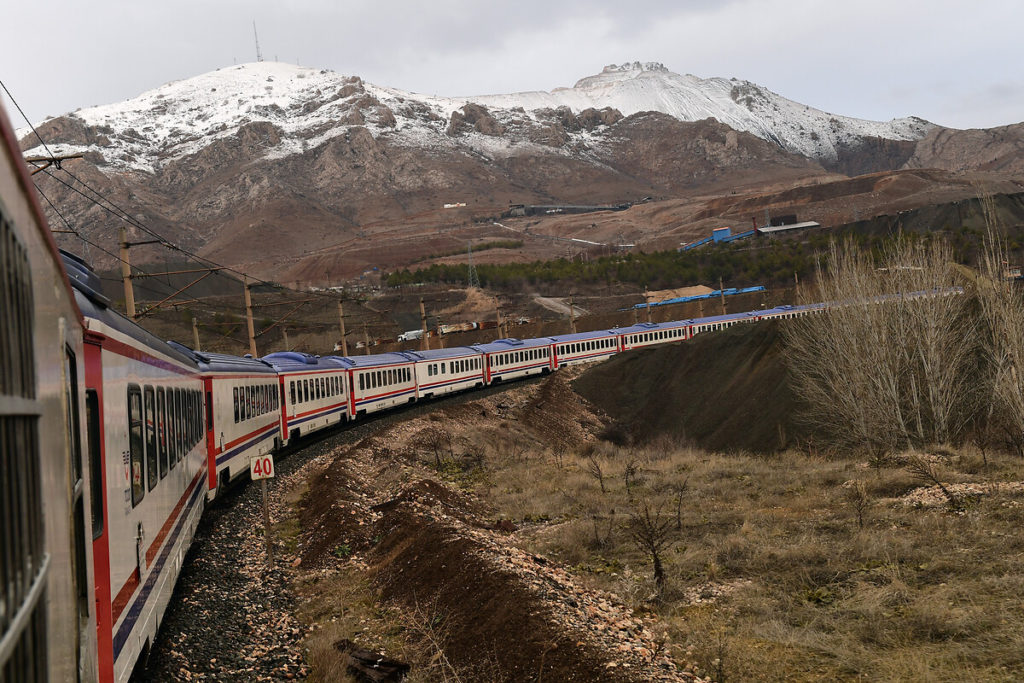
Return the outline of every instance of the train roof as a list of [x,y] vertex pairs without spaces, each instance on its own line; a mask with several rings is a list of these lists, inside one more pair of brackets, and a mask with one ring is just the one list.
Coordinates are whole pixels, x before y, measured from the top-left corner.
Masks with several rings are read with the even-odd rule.
[[760,315],[763,311],[749,311],[743,312],[697,318],[691,320],[693,325],[711,324],[720,322],[741,321],[755,318]]
[[179,351],[190,356],[196,363],[201,371],[206,372],[234,373],[247,374],[257,373],[268,374],[275,374],[274,368],[267,362],[250,356],[242,357],[219,353],[198,351],[189,348],[170,339],[167,344]]
[[695,321],[687,320],[679,320],[675,321],[670,321],[662,323],[648,323],[646,322],[638,323],[628,327],[611,330],[617,334],[636,334],[654,331],[670,329],[676,329],[687,326]]
[[404,355],[403,352],[387,352],[387,353],[358,356],[328,356],[323,359],[336,363],[338,367],[353,368],[382,367],[396,365],[410,362],[412,359]]
[[170,345],[156,336],[110,307],[110,301],[98,291],[99,279],[88,265],[81,259],[65,252],[61,254],[77,304],[84,318],[97,320],[129,337],[152,350],[170,357],[184,364],[198,369],[197,363],[192,356]]
[[473,344],[471,347],[485,353],[493,353],[514,350],[533,348],[550,345],[550,340],[546,338],[521,340],[513,338],[495,340],[488,343]]
[[459,346],[443,349],[415,350],[403,351],[399,353],[411,360],[418,361],[428,361],[452,358],[459,358],[477,356],[482,352],[475,348],[467,346]]
[[293,351],[283,351],[269,354],[260,358],[278,372],[306,372],[317,370],[337,369],[344,366],[329,359],[333,357],[324,357]]
[[568,334],[545,337],[557,343],[581,341],[586,341],[596,339],[616,336],[622,331],[615,328],[611,330],[598,330]]

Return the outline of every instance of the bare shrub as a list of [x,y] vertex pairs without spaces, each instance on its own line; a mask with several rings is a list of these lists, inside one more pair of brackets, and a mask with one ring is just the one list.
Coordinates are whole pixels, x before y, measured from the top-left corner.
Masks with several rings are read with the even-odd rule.
[[844,494],[846,500],[854,512],[857,518],[858,528],[863,529],[864,525],[865,514],[871,505],[871,501],[864,482],[860,480],[851,482],[846,486]]
[[605,474],[595,454],[591,453],[586,456],[587,464],[586,471],[599,483],[602,493],[607,493],[605,482]]
[[450,459],[454,459],[454,435],[448,430],[442,427],[431,426],[423,429],[416,435],[415,444],[422,448],[429,450],[433,453],[436,467],[440,468],[442,465],[442,456],[446,451]]
[[915,477],[926,484],[937,486],[946,498],[949,505],[952,509],[959,509],[963,507],[963,502],[960,497],[951,491],[940,478],[937,466],[933,460],[919,455],[913,455],[908,459],[906,467]]
[[664,593],[665,585],[665,575],[662,557],[667,550],[671,547],[674,541],[672,537],[672,518],[663,515],[661,504],[652,511],[650,502],[644,498],[631,512],[628,526],[630,534],[639,549],[649,555],[652,562],[655,582],[659,596]]

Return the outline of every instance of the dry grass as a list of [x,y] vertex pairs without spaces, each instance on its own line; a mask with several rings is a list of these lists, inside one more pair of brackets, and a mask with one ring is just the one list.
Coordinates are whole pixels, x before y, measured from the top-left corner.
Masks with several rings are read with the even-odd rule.
[[[1024,672],[1024,503],[1007,491],[960,502],[958,508],[907,506],[895,500],[923,485],[919,474],[906,467],[875,468],[850,460],[816,458],[792,451],[769,458],[713,455],[666,445],[640,450],[597,444],[563,455],[532,449],[510,455],[507,447],[485,449],[486,482],[476,488],[506,518],[519,525],[513,541],[563,562],[592,585],[617,592],[638,610],[661,614],[677,655],[698,662],[704,673],[718,680],[1019,680]],[[975,452],[954,452],[935,457],[933,471],[944,483],[1020,481],[1021,460],[1005,456],[989,457],[986,465]],[[663,556],[668,586],[659,599],[649,558],[632,540],[627,527],[632,513],[645,503],[672,518],[672,544]],[[593,473],[595,462],[601,467],[606,493]]]

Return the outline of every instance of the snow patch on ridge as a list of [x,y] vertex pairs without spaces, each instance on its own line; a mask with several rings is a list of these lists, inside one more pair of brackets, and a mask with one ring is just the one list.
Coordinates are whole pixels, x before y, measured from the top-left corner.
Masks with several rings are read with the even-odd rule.
[[[72,114],[105,138],[91,145],[50,145],[60,153],[97,152],[114,170],[152,173],[168,163],[196,153],[215,140],[232,137],[246,124],[266,121],[281,131],[280,143],[267,145],[265,158],[281,158],[316,147],[360,124],[377,137],[384,136],[398,143],[433,148],[463,145],[491,157],[538,149],[563,154],[568,151],[502,136],[462,135],[457,141],[445,134],[452,114],[470,103],[484,105],[501,124],[518,121],[547,125],[539,110],[567,107],[574,112],[611,107],[626,116],[644,111],[658,111],[686,122],[714,118],[732,127],[776,143],[787,150],[813,158],[835,160],[841,146],[853,146],[866,136],[912,141],[924,137],[934,125],[914,117],[882,123],[833,115],[796,103],[748,81],[675,74],[657,62],[635,62],[605,67],[601,73],[580,79],[572,88],[470,97],[436,97],[373,85],[332,71],[271,62],[236,65],[161,86],[126,101],[78,110]],[[601,136],[584,130],[568,134],[572,143],[599,144]],[[41,146],[29,152],[43,153]]]

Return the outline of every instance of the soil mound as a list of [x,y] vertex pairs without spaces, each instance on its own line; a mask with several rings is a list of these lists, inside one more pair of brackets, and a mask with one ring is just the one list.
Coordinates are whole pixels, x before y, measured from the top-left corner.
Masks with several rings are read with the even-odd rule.
[[587,371],[572,383],[576,391],[611,416],[616,423],[608,433],[624,433],[636,443],[644,444],[666,436],[707,450],[722,451],[776,452],[800,440],[805,432],[794,420],[795,398],[788,384],[778,323],[768,322],[738,325],[719,332],[701,334],[687,342],[618,356]]
[[[450,669],[470,680],[517,681],[700,681],[671,658],[655,616],[638,616],[612,594],[584,587],[556,562],[517,548],[506,536],[516,528],[494,520],[494,511],[473,494],[440,479],[466,467],[483,468],[474,456],[483,438],[491,441],[495,457],[521,458],[522,443],[552,443],[556,447],[587,440],[603,423],[567,385],[568,372],[535,383],[518,386],[486,398],[385,426],[357,443],[338,450],[324,466],[310,474],[298,513],[300,530],[296,564],[319,579],[342,566],[363,573],[375,587],[377,604],[401,612],[403,627],[431,642]],[[425,433],[448,433],[439,457]]]

